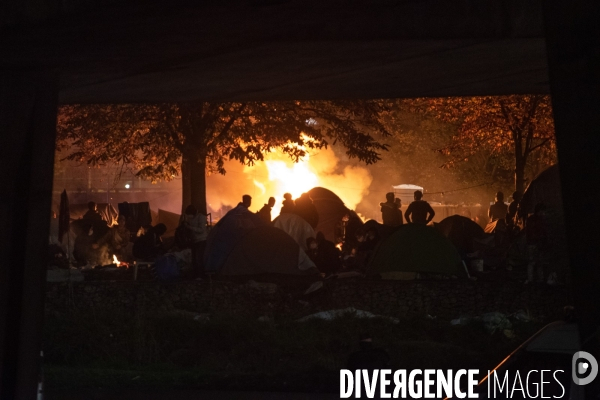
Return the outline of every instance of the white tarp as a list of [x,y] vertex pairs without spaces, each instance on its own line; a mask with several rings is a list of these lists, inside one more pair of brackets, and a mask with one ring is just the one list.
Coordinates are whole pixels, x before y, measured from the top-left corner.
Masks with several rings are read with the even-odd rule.
[[393,186],[392,185],[393,189],[400,190],[412,190],[414,191],[419,190],[423,191],[423,187],[417,186],[418,185],[406,184],[402,184],[400,185]]

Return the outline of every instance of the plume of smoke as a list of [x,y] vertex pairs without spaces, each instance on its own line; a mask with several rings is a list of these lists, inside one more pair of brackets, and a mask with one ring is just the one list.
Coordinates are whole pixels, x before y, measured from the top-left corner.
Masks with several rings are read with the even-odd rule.
[[324,187],[333,191],[343,200],[347,207],[354,209],[369,192],[369,187],[373,179],[368,169],[362,166],[350,165],[340,159],[332,148],[320,150],[309,155],[298,163],[294,163],[288,156],[278,151],[268,154],[263,162],[259,162],[252,166],[243,166],[236,162],[228,162],[226,166],[227,172],[226,176],[218,175],[212,175],[207,178],[207,199],[211,210],[227,209],[236,205],[244,194],[249,194],[253,197],[251,210],[258,211],[267,202],[269,197],[275,197],[276,204],[271,215],[276,216],[279,212],[284,193],[288,192],[292,194],[294,198],[316,186]]

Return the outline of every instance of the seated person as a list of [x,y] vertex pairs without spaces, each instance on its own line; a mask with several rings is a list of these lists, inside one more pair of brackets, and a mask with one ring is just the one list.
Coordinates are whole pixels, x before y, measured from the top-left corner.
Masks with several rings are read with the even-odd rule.
[[97,206],[95,202],[91,201],[88,204],[88,211],[84,214],[83,218],[84,220],[95,221],[102,221],[103,219],[99,212],[97,210]]
[[127,249],[130,239],[130,231],[125,227],[126,223],[126,219],[121,214],[118,218],[118,224],[110,228],[108,232],[98,241],[99,246],[107,245],[107,251],[110,253],[109,256],[116,255],[119,260],[123,260],[128,258]]
[[340,255],[341,257],[341,251],[337,248],[333,242],[326,240],[322,232],[318,232],[316,236],[317,249],[315,259],[314,261],[318,269],[328,275],[334,274],[340,270],[342,265]]
[[85,221],[80,228],[81,232],[77,236],[74,242],[73,254],[76,266],[85,266],[91,262],[93,249],[92,246],[95,244],[94,233],[91,222]]
[[133,255],[138,259],[146,261],[153,261],[157,257],[165,253],[161,236],[167,231],[166,224],[160,223],[155,226],[151,227],[141,236],[135,241],[133,248]]
[[373,253],[375,248],[379,241],[379,236],[377,231],[375,227],[371,226],[372,227],[364,227],[356,232],[356,237],[358,242],[358,246],[356,250],[357,266],[360,271],[365,272],[370,258]]

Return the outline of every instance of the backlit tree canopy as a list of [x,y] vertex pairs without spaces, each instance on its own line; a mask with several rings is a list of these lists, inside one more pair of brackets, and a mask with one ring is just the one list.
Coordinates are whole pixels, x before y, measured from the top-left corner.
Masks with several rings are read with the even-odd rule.
[[514,172],[515,190],[523,192],[525,185],[525,173],[527,166],[537,161],[551,162],[555,156],[555,144],[554,127],[550,97],[543,95],[512,95],[463,98],[440,98],[408,100],[401,102],[402,107],[411,111],[424,113],[456,126],[456,133],[447,145],[438,150],[449,157],[446,168],[486,153],[488,158],[494,158],[496,163],[509,162],[511,168]]
[[114,162],[136,168],[140,176],[155,180],[169,180],[181,173],[183,180],[183,204],[195,204],[199,210],[206,211],[206,171],[225,173],[224,162],[233,158],[247,165],[262,160],[265,153],[278,148],[295,160],[305,155],[305,149],[326,147],[330,141],[342,144],[350,158],[356,158],[368,164],[376,162],[387,146],[379,140],[389,134],[380,120],[380,115],[388,110],[382,101],[348,101],[338,102],[316,101],[289,101],[273,103],[252,102],[167,104],[153,105],[71,105],[60,108],[58,122],[58,149],[70,149],[68,159],[84,161],[92,165]]

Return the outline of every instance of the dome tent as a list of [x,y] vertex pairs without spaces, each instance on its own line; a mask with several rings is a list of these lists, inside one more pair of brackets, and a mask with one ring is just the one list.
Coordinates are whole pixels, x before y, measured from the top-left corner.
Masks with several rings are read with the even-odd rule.
[[561,187],[559,172],[559,165],[556,164],[546,169],[536,176],[530,183],[526,189],[519,204],[518,218],[524,220],[534,212],[535,206],[539,203],[543,203],[545,207],[545,213],[546,229],[548,240],[548,245],[544,255],[548,260],[552,260],[553,270],[559,274],[559,279],[564,281],[568,272],[568,266],[569,262],[566,236]]
[[425,226],[418,224],[408,224],[400,227],[394,233],[379,244],[370,260],[367,270],[369,274],[383,274],[393,272],[409,272],[424,273],[465,277],[467,273],[457,250],[451,242],[433,227]]
[[316,238],[316,234],[313,228],[301,217],[295,214],[289,213],[285,213],[279,215],[273,222],[273,226],[284,231],[295,240],[302,249],[307,250],[307,238]]
[[533,213],[536,204],[543,202],[547,209],[559,214],[562,219],[562,208],[563,206],[561,192],[561,187],[558,163],[539,173],[530,183],[525,191],[519,204],[519,217],[526,218],[528,214]]
[[308,192],[319,214],[319,222],[314,232],[322,232],[327,240],[337,243],[340,232],[338,232],[339,226],[344,216],[349,215],[349,220],[347,224],[346,235],[347,238],[353,238],[355,232],[363,223],[359,216],[352,210],[348,209],[340,198],[333,191],[320,187],[315,187]]
[[295,275],[306,275],[317,272],[314,264],[291,236],[280,229],[268,226],[262,226],[250,231],[237,243],[225,262],[220,272],[220,276],[238,276],[272,274]]
[[221,268],[237,244],[247,233],[256,228],[267,225],[258,215],[251,212],[241,205],[229,211],[211,230],[207,239],[206,248],[204,256],[205,270],[209,273],[217,273]]
[[439,223],[435,223],[434,226],[437,230],[450,240],[459,251],[463,255],[474,252],[473,243],[473,239],[480,239],[486,236],[485,232],[477,223],[466,217],[458,215],[453,215],[444,219]]

